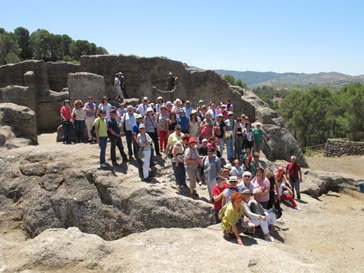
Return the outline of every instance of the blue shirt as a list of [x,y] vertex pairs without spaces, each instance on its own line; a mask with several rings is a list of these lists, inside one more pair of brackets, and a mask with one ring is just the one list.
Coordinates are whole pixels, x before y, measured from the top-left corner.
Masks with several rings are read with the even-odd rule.
[[107,120],[107,126],[108,128],[113,130],[116,134],[120,134],[120,128],[119,123],[115,120],[117,119],[111,119],[111,118]]
[[181,117],[182,116],[177,116],[177,119],[182,128],[182,131],[188,131],[189,127],[188,128],[189,118],[187,116]]
[[138,123],[134,123],[136,124],[132,125],[132,133],[136,133],[136,135],[138,135],[140,131],[139,128],[139,124]]

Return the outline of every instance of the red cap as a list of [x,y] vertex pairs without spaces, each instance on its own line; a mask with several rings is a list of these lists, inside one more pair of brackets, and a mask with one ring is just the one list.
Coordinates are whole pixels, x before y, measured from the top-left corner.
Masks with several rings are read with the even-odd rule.
[[197,141],[194,137],[190,137],[189,140],[189,144],[194,143],[198,144],[197,143]]

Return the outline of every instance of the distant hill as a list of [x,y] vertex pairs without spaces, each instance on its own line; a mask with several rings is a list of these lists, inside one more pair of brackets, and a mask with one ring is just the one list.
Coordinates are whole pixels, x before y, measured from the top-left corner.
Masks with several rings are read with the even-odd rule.
[[[359,76],[352,76],[339,73],[335,72],[310,74],[302,73],[287,73],[265,72],[245,71],[223,70],[217,69],[216,72],[222,75],[228,74],[234,76],[235,80],[239,79],[246,84],[251,88],[261,85],[273,86],[292,85],[308,85],[313,84],[317,85],[324,84],[335,84],[340,85],[349,83],[354,82],[359,82],[364,83],[364,74]],[[192,67],[198,69],[200,68],[194,67]]]

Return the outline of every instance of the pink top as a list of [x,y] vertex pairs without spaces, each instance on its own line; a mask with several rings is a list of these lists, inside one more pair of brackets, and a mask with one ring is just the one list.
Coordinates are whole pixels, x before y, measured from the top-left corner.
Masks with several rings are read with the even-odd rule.
[[267,178],[263,178],[265,179],[259,183],[258,184],[257,177],[255,177],[252,181],[254,188],[260,188],[262,191],[263,192],[268,189],[268,192],[261,195],[260,202],[264,202],[269,201],[269,196],[270,182]]
[[223,118],[225,121],[226,117],[227,119],[228,113],[227,111],[222,112],[222,111],[223,110],[219,109],[219,114],[223,114]]
[[60,111],[61,111],[63,115],[66,120],[70,120],[71,118],[71,109],[69,106],[66,110],[65,106],[63,106]]

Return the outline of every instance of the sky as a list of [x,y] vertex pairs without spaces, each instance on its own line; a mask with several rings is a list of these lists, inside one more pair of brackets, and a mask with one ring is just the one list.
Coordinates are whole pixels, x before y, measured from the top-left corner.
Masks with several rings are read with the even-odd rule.
[[354,0],[306,0],[302,1],[290,0],[236,0],[214,1],[196,0],[170,1],[148,0],[110,1],[78,0],[46,1],[0,0],[0,26],[10,33],[17,27],[27,28],[30,33],[38,29],[45,29],[54,34],[66,34],[75,40],[87,40],[105,48],[111,54],[136,55],[142,57],[163,56],[204,69],[220,69],[244,71],[271,71],[280,73],[287,72],[306,73],[337,72],[355,76],[364,74],[364,1]]

